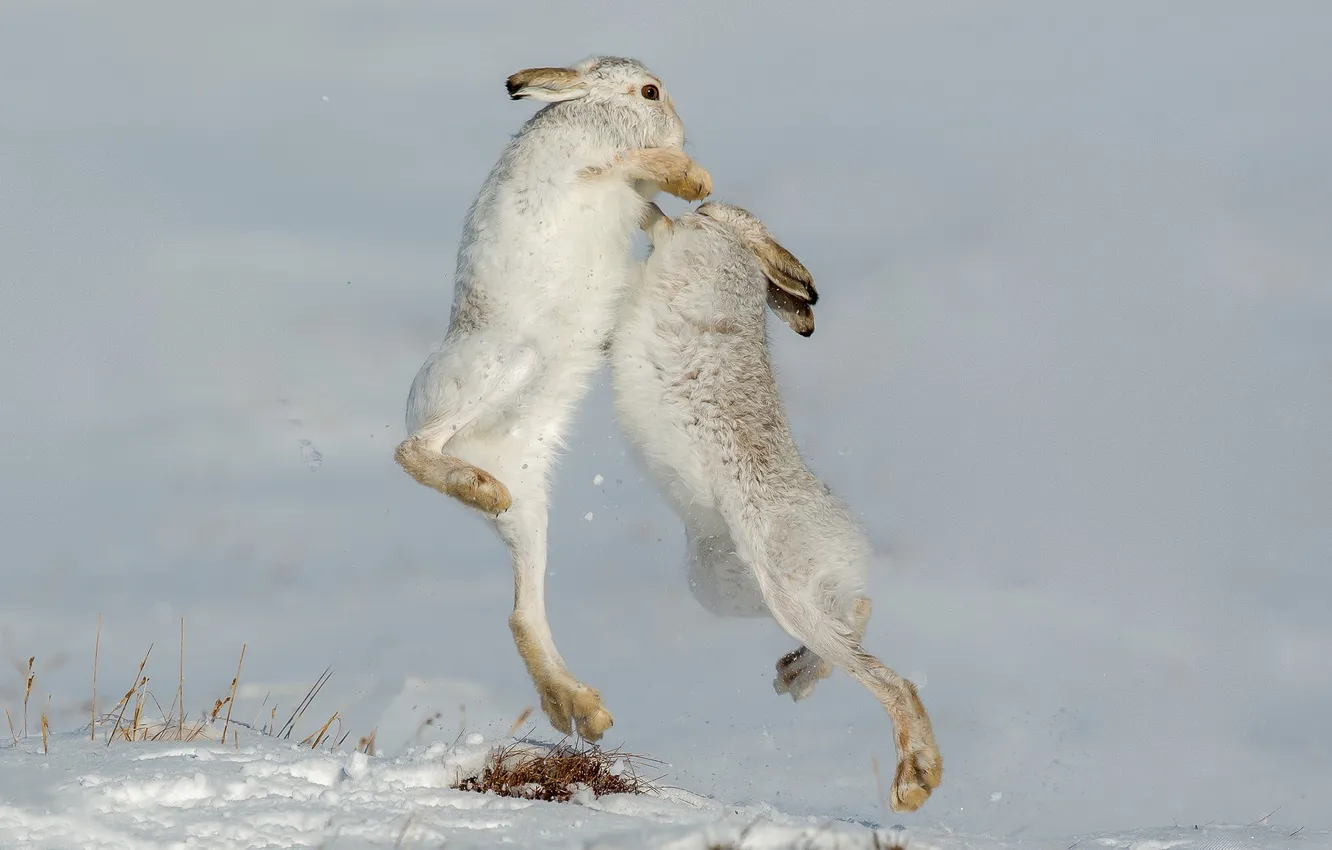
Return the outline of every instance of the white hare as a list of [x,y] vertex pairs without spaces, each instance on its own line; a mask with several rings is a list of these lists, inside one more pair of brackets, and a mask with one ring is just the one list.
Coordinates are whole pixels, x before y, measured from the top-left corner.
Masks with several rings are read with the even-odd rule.
[[771,615],[786,632],[805,645],[779,660],[775,689],[801,700],[834,665],[844,668],[882,703],[895,725],[898,763],[890,801],[898,812],[918,809],[941,780],[942,764],[928,716],[912,685],[859,646],[871,607],[862,590],[871,544],[845,505],[807,468],[792,437],[771,366],[765,324],[765,303],[799,334],[811,335],[816,291],[808,271],[747,210],[710,201],[672,221],[652,203],[643,220],[653,247],[627,300],[611,346],[614,398],[621,426],[686,527],[690,587],[703,606],[723,616]]
[[454,297],[447,336],[416,374],[406,405],[407,439],[396,449],[395,460],[418,481],[488,514],[511,553],[515,580],[515,603],[509,623],[518,649],[553,726],[595,742],[614,721],[597,692],[571,675],[554,643],[546,615],[544,598],[549,480],[573,412],[598,365],[635,267],[631,246],[643,212],[659,188],[690,201],[709,195],[711,176],[682,151],[685,131],[662,82],[637,60],[595,56],[570,68],[535,68],[517,72],[506,81],[511,98],[549,102],[512,138],[469,209],[458,250]]

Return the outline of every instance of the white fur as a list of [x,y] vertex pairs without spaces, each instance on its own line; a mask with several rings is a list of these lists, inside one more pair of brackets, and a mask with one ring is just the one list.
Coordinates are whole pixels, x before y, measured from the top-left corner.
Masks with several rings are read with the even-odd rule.
[[[568,704],[596,693],[571,677],[552,639],[544,608],[548,486],[574,410],[603,356],[602,348],[614,325],[633,266],[632,239],[643,211],[659,187],[641,180],[584,178],[585,170],[604,168],[627,150],[660,147],[682,150],[685,131],[660,80],[635,60],[599,56],[574,66],[579,85],[557,91],[535,85],[512,95],[550,102],[521,128],[492,169],[467,215],[458,252],[454,299],[447,336],[417,372],[407,401],[406,426],[432,452],[445,453],[490,473],[508,488],[513,505],[492,520],[512,556],[515,578],[514,635],[553,722],[568,733],[569,714],[586,738],[600,738],[599,724]],[[649,82],[661,88],[660,100],[649,101],[638,93]]]
[[[715,614],[747,616],[770,614],[786,632],[806,645],[778,663],[799,664],[790,693],[799,700],[828,669],[821,657],[847,670],[879,698],[907,737],[902,757],[921,756],[926,774],[939,761],[927,719],[915,716],[907,683],[859,647],[869,602],[859,605],[872,546],[847,507],[806,466],[791,435],[768,355],[764,300],[774,277],[754,248],[773,241],[761,223],[742,209],[711,201],[673,221],[659,215],[645,226],[654,246],[628,299],[611,345],[614,394],[619,423],[685,526],[690,587],[698,600]],[[895,786],[894,805],[919,805],[933,785],[915,777],[915,766]],[[816,299],[811,283],[806,303]]]
[[[751,251],[722,224],[698,211],[650,228],[653,250],[641,269],[642,283],[631,290],[611,347],[615,402],[621,426],[685,525],[690,588],[707,610],[722,616],[764,616],[772,614],[758,583],[757,563],[771,564],[835,615],[849,617],[854,601],[862,592],[871,546],[847,508],[807,469],[790,434],[770,362],[765,323],[765,278]],[[744,518],[753,513],[754,529]]]

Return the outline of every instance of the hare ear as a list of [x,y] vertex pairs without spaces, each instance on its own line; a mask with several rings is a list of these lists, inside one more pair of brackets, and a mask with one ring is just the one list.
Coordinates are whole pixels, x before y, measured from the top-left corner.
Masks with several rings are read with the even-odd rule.
[[768,235],[751,246],[768,282],[767,303],[770,309],[798,334],[807,337],[814,332],[814,319],[811,307],[819,299],[811,274],[793,255]]
[[771,310],[799,335],[809,337],[814,331],[814,319],[811,307],[808,302],[796,298],[774,284],[770,283],[767,290],[767,304]]
[[808,337],[815,331],[812,307],[819,299],[812,276],[800,261],[776,241],[758,219],[744,209],[725,203],[710,201],[698,206],[696,212],[720,222],[751,252],[767,282],[766,300],[769,308],[798,334]]
[[584,96],[588,93],[580,75],[576,71],[566,68],[541,67],[522,70],[510,76],[506,82],[506,88],[511,99],[516,100],[528,98],[545,102],[557,102],[571,100]]
[[776,287],[798,301],[810,305],[817,303],[818,295],[811,273],[788,251],[769,236],[764,237],[751,246],[772,288]]

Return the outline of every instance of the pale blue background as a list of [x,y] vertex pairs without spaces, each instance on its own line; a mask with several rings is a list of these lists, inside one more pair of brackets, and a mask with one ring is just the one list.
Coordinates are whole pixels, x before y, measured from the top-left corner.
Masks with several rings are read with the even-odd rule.
[[[149,640],[173,653],[180,615],[193,635],[186,669],[200,709],[227,686],[242,641],[249,676],[306,683],[332,662],[348,695],[396,694],[404,674],[469,679],[526,702],[533,699],[505,627],[511,580],[502,548],[481,522],[408,480],[391,462],[409,381],[446,324],[460,219],[495,156],[532,108],[503,96],[508,73],[603,52],[638,56],[664,77],[720,197],[751,207],[813,271],[823,296],[811,340],[774,329],[774,349],[795,430],[814,468],[849,499],[895,562],[876,573],[870,648],[921,682],[948,763],[944,787],[922,813],[890,820],[1027,834],[1260,818],[1311,828],[1332,826],[1332,108],[1332,6],[1319,2],[670,3],[71,2],[3,0],[0,32],[0,653],[19,666],[35,653],[54,707],[80,723],[97,613],[104,613],[102,662],[127,681]],[[770,693],[771,662],[791,645],[771,623],[715,621],[692,603],[680,572],[681,529],[624,452],[603,385],[588,398],[555,492],[549,599],[556,639],[575,672],[601,689],[617,721],[607,741],[669,760],[674,783],[736,801],[769,801],[788,811],[882,820],[869,760],[892,761],[887,717],[845,676],[797,706]],[[0,670],[0,704],[21,701],[20,674]],[[301,439],[323,454],[322,467],[306,466]]]

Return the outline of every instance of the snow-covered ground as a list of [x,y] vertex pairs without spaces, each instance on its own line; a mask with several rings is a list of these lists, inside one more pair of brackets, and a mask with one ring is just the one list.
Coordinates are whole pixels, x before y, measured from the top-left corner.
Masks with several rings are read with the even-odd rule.
[[[28,739],[0,751],[0,846],[238,846],[245,834],[276,842],[394,841],[414,811],[404,843],[695,847],[759,820],[778,830],[816,828],[826,846],[901,824],[922,847],[1332,847],[1332,240],[1331,7],[1321,3],[1178,2],[872,3],[669,4],[238,1],[211,9],[184,3],[5,0],[0,10],[0,649],[0,702],[20,723],[28,658],[35,656]],[[590,394],[554,494],[548,599],[555,637],[573,672],[600,689],[616,721],[604,743],[661,760],[672,798],[530,805],[447,790],[447,746],[463,728],[497,742],[534,698],[507,631],[512,582],[502,548],[480,520],[409,481],[392,462],[408,384],[447,320],[455,245],[465,208],[507,137],[533,109],[507,100],[499,83],[518,67],[570,62],[596,51],[637,55],[663,75],[720,197],[751,207],[814,272],[822,297],[813,338],[774,334],[774,351],[796,434],[816,470],[855,506],[884,550],[867,644],[921,687],[946,763],[943,786],[917,814],[885,813],[872,766],[892,770],[889,721],[861,688],[837,675],[799,705],[771,692],[772,664],[792,644],[772,623],[717,620],[699,609],[683,584],[680,527],[625,454],[603,385]],[[234,719],[292,710],[326,666],[333,674],[301,721],[301,738],[337,711],[348,743],[336,756],[258,737],[235,746],[82,742],[100,613],[98,711],[120,698],[150,643],[149,686],[166,705],[176,692],[180,621],[185,619],[184,704],[195,717],[226,693],[245,645]],[[374,730],[381,754],[342,776],[353,742]],[[48,710],[53,735],[43,756],[37,718]],[[753,846],[782,846],[777,833],[754,827]]]
[[[371,757],[360,751],[329,752],[250,735],[233,745],[165,742],[121,747],[88,741],[85,735],[57,736],[44,755],[40,747],[24,746],[5,755],[10,768],[0,780],[0,837],[6,847],[180,848],[185,847],[416,847],[669,848],[673,850],[787,850],[910,848],[914,850],[1052,850],[1080,846],[1134,850],[1234,850],[1325,847],[1332,844],[1332,833],[1274,827],[1263,822],[1241,826],[1191,825],[1045,839],[1007,839],[999,836],[960,835],[946,828],[915,829],[784,814],[767,804],[734,805],[664,784],[648,794],[578,794],[567,804],[455,790],[462,778],[480,775],[495,742],[474,733],[465,739],[406,747],[400,754]],[[543,745],[529,747],[539,757]]]

